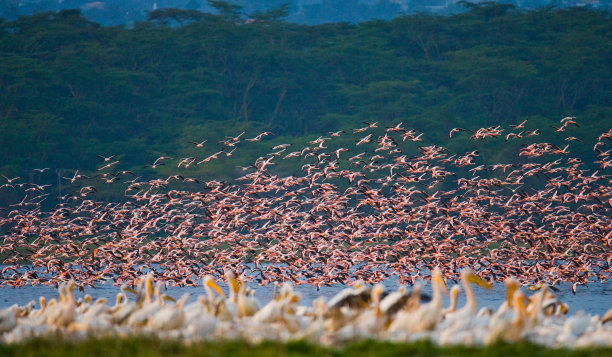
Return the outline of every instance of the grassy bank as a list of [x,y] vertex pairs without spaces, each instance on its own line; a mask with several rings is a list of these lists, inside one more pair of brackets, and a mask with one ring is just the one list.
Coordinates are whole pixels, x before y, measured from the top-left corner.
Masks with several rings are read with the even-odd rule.
[[239,341],[197,343],[189,346],[179,342],[144,338],[128,338],[126,339],[102,339],[90,340],[78,343],[45,339],[39,339],[20,344],[8,345],[0,345],[0,356],[11,356],[315,356],[389,356],[393,355],[412,356],[579,356],[612,356],[612,348],[595,348],[574,350],[545,348],[527,343],[509,344],[501,344],[484,347],[439,347],[427,342],[422,342],[411,344],[397,344],[369,341],[359,342],[335,349],[326,348],[321,346],[303,342],[279,343],[267,342],[257,345],[253,345]]

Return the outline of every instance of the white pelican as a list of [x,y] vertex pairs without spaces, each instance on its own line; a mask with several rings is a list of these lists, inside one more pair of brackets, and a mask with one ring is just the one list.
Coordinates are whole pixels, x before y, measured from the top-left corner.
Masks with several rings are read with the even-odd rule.
[[598,316],[593,316],[589,314],[586,314],[581,310],[575,314],[567,318],[563,324],[561,333],[556,336],[556,341],[567,347],[572,347],[580,338],[589,334],[595,331],[599,324],[599,320]]
[[217,301],[215,305],[216,306],[214,314],[219,320],[224,321],[233,321],[238,315],[238,294],[240,289],[240,285],[234,273],[229,269],[225,274],[226,281],[228,285],[229,291],[229,297],[226,299]]
[[440,325],[440,329],[439,342],[443,344],[450,344],[473,343],[474,339],[481,336],[483,332],[479,330],[476,326],[483,327],[488,323],[488,319],[484,318],[477,321],[477,305],[473,291],[469,283],[473,283],[491,290],[491,285],[477,276],[468,267],[460,272],[461,283],[466,294],[466,303],[462,308],[454,312],[448,313],[443,321]]
[[381,311],[390,318],[394,316],[400,310],[408,311],[418,307],[422,301],[431,301],[430,297],[421,293],[422,288],[420,284],[416,284],[412,290],[407,291],[405,286],[401,286],[395,291],[384,297],[380,304]]
[[327,304],[326,320],[325,325],[327,330],[331,332],[338,330],[346,324],[350,322],[364,309],[369,305],[372,296],[371,293],[372,288],[365,286],[362,280],[354,282],[352,287],[348,287],[342,290],[333,297]]
[[161,288],[161,284],[159,282],[154,289],[153,286],[153,275],[151,273],[145,277],[144,286],[140,289],[136,304],[137,304],[137,309],[131,313],[127,319],[127,324],[133,327],[142,327],[146,325],[150,317],[152,317],[160,308],[164,301],[159,292]]
[[128,291],[138,296],[139,294],[138,292],[132,289],[127,287],[126,285],[122,285],[120,289],[121,292],[117,294],[115,304],[111,309],[110,313],[113,323],[120,324],[124,323],[131,314],[138,309],[140,305],[136,302],[130,302],[128,297],[126,293]]
[[216,306],[220,299],[225,299],[225,294],[215,282],[211,275],[206,275],[203,280],[203,286],[206,292],[206,297],[202,296],[198,296],[197,301],[187,305],[184,308],[184,316],[185,338],[188,340],[202,340],[211,336],[214,332],[217,326],[217,319],[214,315]]
[[75,320],[76,314],[76,306],[73,293],[75,286],[74,282],[60,285],[59,290],[60,295],[59,298],[59,302],[47,307],[44,315],[44,319],[48,326],[66,327]]
[[[202,296],[198,297],[197,301],[185,306],[185,316],[187,320],[186,323],[189,323],[198,318],[203,313],[212,315],[214,312],[219,298],[225,299],[225,294],[215,282],[211,275],[208,275],[203,278],[203,286],[206,292],[206,297]],[[217,293],[218,297],[214,294]]]
[[[384,287],[378,283],[371,290],[370,294],[371,306],[359,314],[350,326],[352,330],[351,332],[354,337],[363,338],[371,338],[379,336],[384,330],[387,317],[381,310],[381,297],[384,292]],[[345,329],[349,327],[345,325]]]
[[402,332],[406,334],[412,334],[423,331],[429,331],[434,329],[440,321],[442,317],[442,293],[447,294],[447,289],[439,268],[435,268],[432,274],[432,279],[433,297],[431,302],[421,305],[417,308],[410,311],[400,310],[397,314],[396,318],[388,329],[391,334]]
[[212,315],[212,310],[209,310],[210,306],[209,302],[204,296],[199,296],[196,302],[185,307],[185,319],[184,323],[185,329],[185,338],[188,340],[202,340],[210,337],[216,329],[217,325],[217,318]]
[[509,342],[516,342],[521,338],[527,322],[527,315],[525,303],[524,304],[525,297],[520,290],[514,289],[513,296],[511,300],[511,305],[513,309],[513,315],[503,310],[499,313],[500,309],[491,320],[489,326],[489,330],[484,340],[484,342],[488,344],[503,340]]
[[466,303],[461,309],[446,315],[446,324],[458,321],[469,321],[477,312],[477,305],[473,290],[470,285],[471,282],[487,289],[491,289],[491,285],[474,274],[470,269],[467,268],[462,270],[460,276],[462,285],[466,295]]
[[371,298],[371,288],[365,286],[362,281],[356,281],[353,285],[353,287],[349,287],[344,289],[334,296],[328,303],[328,308],[331,310],[338,309],[344,306],[348,306],[349,308],[353,308],[362,309],[368,306]]
[[504,280],[504,284],[506,285],[506,299],[498,308],[496,312],[496,316],[504,315],[513,311],[514,295],[515,291],[519,289],[520,285],[519,281],[513,277],[509,277]]
[[601,324],[604,325],[612,322],[612,308],[611,308],[602,316],[601,320]]
[[14,309],[12,307],[8,307],[10,308],[0,310],[0,335],[6,332],[8,332],[14,329],[17,324],[17,321],[15,315]]
[[244,281],[242,276],[238,279],[240,287],[238,292],[237,303],[239,316],[244,317],[248,316],[252,316],[260,309],[260,305],[258,300],[254,297],[254,291],[247,287]]
[[45,297],[41,296],[39,299],[40,309],[31,311],[30,316],[30,317],[35,318],[37,318],[44,314],[46,307],[46,301]]
[[267,304],[253,315],[253,321],[260,324],[267,323],[279,323],[286,327],[289,331],[296,332],[306,327],[305,319],[301,316],[295,314],[300,297],[293,289],[290,283],[284,283],[280,289],[280,293]]
[[542,322],[545,317],[544,304],[544,300],[549,298],[549,288],[548,284],[543,284],[538,286],[537,293],[533,294],[530,298],[530,303],[527,308],[529,326],[532,327],[536,326]]
[[185,293],[174,305],[164,305],[155,313],[149,318],[147,325],[149,327],[154,331],[179,329],[181,328],[185,319],[185,315],[183,309],[184,304],[186,303],[189,297],[189,293]]
[[67,331],[78,337],[83,338],[90,336],[100,336],[110,334],[113,330],[113,326],[110,313],[112,308],[107,305],[106,300],[101,298],[97,300],[85,311],[78,314],[73,322],[68,327]]
[[559,317],[568,313],[569,309],[568,305],[559,300],[554,294],[548,293],[544,298],[542,305],[542,309],[543,313],[547,316],[555,316]]
[[451,289],[450,292],[450,299],[449,306],[445,309],[442,312],[443,317],[452,312],[456,311],[456,307],[457,303],[458,295],[461,289],[460,286],[455,284]]

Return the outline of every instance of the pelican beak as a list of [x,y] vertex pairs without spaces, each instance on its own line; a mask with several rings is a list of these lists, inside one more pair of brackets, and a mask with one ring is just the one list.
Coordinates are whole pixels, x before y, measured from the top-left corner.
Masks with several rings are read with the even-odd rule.
[[148,275],[145,282],[145,285],[147,296],[152,297],[154,294],[153,281],[153,277],[152,275]]
[[374,301],[377,305],[380,301],[380,298],[384,292],[384,286],[380,284],[376,284],[372,290],[371,297],[372,301]]
[[162,299],[165,301],[169,301],[176,302],[176,299],[173,298],[167,295],[163,294]]
[[512,305],[513,307],[513,299],[514,293],[518,288],[518,282],[513,278],[509,278],[505,280],[507,287],[507,305],[511,307]]
[[355,289],[359,289],[363,287],[365,285],[363,281],[362,280],[358,280],[354,282],[353,287]]
[[471,272],[468,276],[468,281],[469,281],[478,285],[482,287],[487,289],[491,289],[492,287],[492,285],[485,281],[483,279],[472,273]]
[[436,268],[433,273],[433,282],[437,284],[441,289],[442,293],[446,295],[448,294],[448,291],[441,272],[438,268]]
[[240,285],[237,279],[233,278],[230,278],[231,287],[234,293],[238,293],[240,290]]
[[517,291],[514,297],[516,305],[518,309],[519,313],[520,316],[523,317],[527,316],[527,310],[525,300],[525,296],[519,291]]
[[123,290],[124,290],[131,293],[135,295],[138,295],[138,292],[133,289],[126,286],[126,287],[123,288]]
[[76,288],[76,283],[71,279],[68,284],[68,290],[71,294]]
[[226,277],[230,291],[236,294],[238,293],[240,289],[240,285],[233,272],[229,270],[226,274]]
[[205,277],[205,284],[215,290],[221,297],[225,298],[226,296],[219,286],[218,286],[210,276],[209,275],[206,279]]
[[451,295],[452,295],[454,299],[456,299],[460,291],[460,287],[457,285],[455,285],[451,290]]

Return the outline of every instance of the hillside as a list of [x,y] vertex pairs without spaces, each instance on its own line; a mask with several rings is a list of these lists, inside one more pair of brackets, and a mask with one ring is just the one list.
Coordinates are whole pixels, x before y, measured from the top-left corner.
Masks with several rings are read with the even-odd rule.
[[[582,9],[520,11],[504,5],[486,4],[472,7],[469,12],[447,17],[417,15],[353,25],[345,23],[305,26],[283,22],[283,12],[267,12],[248,24],[237,20],[232,10],[218,16],[187,10],[161,10],[150,14],[149,19],[130,28],[99,26],[73,10],[40,14],[0,24],[0,172],[8,177],[19,175],[40,182],[57,183],[58,169],[92,171],[101,163],[97,155],[115,155],[121,161],[118,167],[151,176],[152,170],[142,168],[162,155],[177,158],[191,156],[204,157],[217,151],[215,142],[246,130],[248,136],[270,129],[270,145],[298,142],[332,131],[362,126],[361,121],[379,121],[381,126],[403,122],[405,126],[425,133],[425,142],[441,145],[474,145],[467,141],[448,143],[448,131],[454,127],[476,128],[501,124],[516,124],[528,118],[531,128],[552,126],[565,116],[578,116],[581,127],[580,134],[591,140],[609,127],[612,109],[612,23],[609,14]],[[232,175],[222,164],[201,169],[190,168],[194,175],[211,178]],[[270,147],[255,147],[248,154],[228,162],[232,166],[251,162]],[[209,146],[196,152],[193,142],[208,139]],[[494,159],[504,156],[504,151],[488,145]],[[45,173],[33,178],[31,169],[49,167]],[[585,144],[583,155],[591,151]]]

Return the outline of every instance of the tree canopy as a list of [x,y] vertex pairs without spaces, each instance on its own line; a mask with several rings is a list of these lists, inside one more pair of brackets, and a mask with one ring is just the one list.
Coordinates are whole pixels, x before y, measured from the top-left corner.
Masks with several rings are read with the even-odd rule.
[[[374,21],[357,24],[340,23],[306,26],[283,22],[287,7],[258,14],[251,22],[235,21],[236,9],[221,1],[210,1],[220,9],[217,15],[202,13],[195,10],[161,10],[150,12],[148,21],[135,24],[134,28],[104,27],[85,19],[77,10],[43,13],[0,23],[0,174],[18,175],[37,167],[95,169],[97,154],[119,154],[126,169],[138,167],[162,154],[189,155],[193,142],[207,137],[211,143],[241,131],[272,130],[278,143],[353,127],[360,121],[400,122],[428,133],[429,139],[443,145],[452,126],[474,128],[505,123],[518,123],[527,118],[549,126],[565,115],[580,116],[584,135],[596,136],[612,116],[612,23],[609,14],[582,9],[520,11],[510,6],[489,3],[473,5],[469,12],[446,17],[426,15],[403,16],[392,21]],[[210,168],[201,175],[225,174],[221,168]]]

